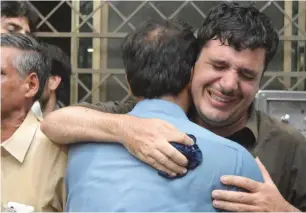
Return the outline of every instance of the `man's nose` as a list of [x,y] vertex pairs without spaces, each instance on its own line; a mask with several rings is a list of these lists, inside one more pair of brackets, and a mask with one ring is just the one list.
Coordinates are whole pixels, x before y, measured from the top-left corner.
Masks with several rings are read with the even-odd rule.
[[220,81],[220,85],[223,90],[224,93],[231,93],[235,92],[238,88],[238,83],[239,81],[237,73],[236,73],[233,71],[226,71],[222,77],[222,79]]

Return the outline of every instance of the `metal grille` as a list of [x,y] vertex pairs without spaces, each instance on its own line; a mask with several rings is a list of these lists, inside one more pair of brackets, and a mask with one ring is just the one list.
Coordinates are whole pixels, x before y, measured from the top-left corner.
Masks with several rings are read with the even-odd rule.
[[[161,19],[168,19],[177,18],[183,20],[196,28],[200,26],[208,11],[211,7],[219,3],[215,1],[97,1],[68,1],[62,0],[57,3],[52,10],[43,15],[34,5],[33,2],[28,2],[33,8],[39,16],[41,20],[37,27],[40,28],[43,24],[48,28],[50,32],[39,30],[37,36],[42,38],[47,37],[70,38],[71,42],[71,59],[73,70],[71,78],[71,103],[75,103],[84,101],[91,102],[114,100],[126,101],[130,97],[124,75],[124,71],[120,57],[119,47],[122,39],[128,33],[134,30],[143,21],[148,18]],[[306,74],[305,62],[306,22],[306,1],[271,1],[253,1],[257,8],[271,18],[278,31],[281,40],[277,54],[265,73],[261,85],[261,89],[305,90]],[[58,31],[49,20],[52,15],[64,5],[68,5],[71,10],[71,17],[65,17],[65,14],[59,14],[65,18],[71,18],[71,32],[65,32]]]

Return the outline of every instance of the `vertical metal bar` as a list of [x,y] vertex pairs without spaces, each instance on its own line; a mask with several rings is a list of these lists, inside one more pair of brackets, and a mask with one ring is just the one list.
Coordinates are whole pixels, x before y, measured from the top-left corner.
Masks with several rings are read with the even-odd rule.
[[[89,14],[86,17],[80,24],[77,29],[80,29],[84,24],[90,20],[90,18],[93,18],[95,13],[98,11],[100,12],[101,10],[101,8],[104,3],[104,1],[100,1],[100,4],[98,1],[97,4],[98,6],[92,9],[94,10]],[[96,31],[93,27],[93,32],[97,32]],[[96,1],[93,1],[93,5],[94,3]]]
[[[291,40],[289,41],[284,41],[284,57],[283,66],[284,72],[291,72],[292,68],[292,56],[291,52],[292,48],[292,42]],[[290,20],[284,15],[284,26],[288,26],[284,31],[284,35],[287,36],[292,36],[292,24]],[[284,10],[287,15],[292,19],[292,1],[284,1]],[[284,83],[288,89],[289,87],[290,89],[291,82],[291,78],[289,77],[284,77]]]
[[[71,42],[71,57],[72,71],[72,75],[70,80],[71,82],[71,90],[70,103],[73,104],[77,103],[78,101],[78,74],[76,71],[78,67],[77,58],[77,54],[79,50],[78,45],[78,39],[75,33],[75,29],[77,28],[79,21],[79,15],[72,10],[71,11],[71,32],[74,32],[72,33]],[[80,8],[80,4],[79,0],[74,0],[76,1],[72,1],[72,5],[76,8]]]
[[[101,43],[99,38],[92,38],[93,49],[92,62],[92,68],[95,69],[100,69],[101,49],[100,51]],[[101,20],[102,12],[101,7],[99,10],[100,5],[104,3],[101,1],[93,1],[93,11],[95,11],[98,9],[98,11],[93,14],[93,24],[94,28],[97,32],[101,33]],[[93,73],[92,76],[92,88],[96,88],[98,85],[100,81],[100,73]],[[92,97],[91,95],[92,101],[92,103],[96,103],[99,102],[99,90],[96,90],[92,92]]]
[[[101,70],[107,70],[108,66],[107,62],[108,60],[108,38],[105,38],[101,39],[101,49],[100,47],[101,55],[101,59],[100,57],[101,65]],[[102,33],[108,33],[109,31],[108,23],[109,21],[109,5],[108,3],[103,5],[102,10],[101,30]],[[107,80],[102,84],[101,84],[99,89],[100,91],[100,100],[103,102],[107,101]],[[102,78],[106,76],[107,74],[103,74]]]
[[[305,41],[299,41],[298,44],[298,52],[297,67],[297,71],[302,72],[300,71],[306,70],[306,64],[305,60],[306,52],[306,46]],[[306,1],[299,1],[298,3],[299,8],[298,13],[299,15],[298,20],[298,24],[301,30],[302,29],[305,33],[306,27]],[[305,86],[305,80],[301,82],[297,88],[299,89],[297,90],[302,90],[306,89]],[[298,33],[299,36],[303,36],[303,34],[300,30]]]
[[[83,21],[85,20],[86,16],[81,14],[79,11],[80,10],[79,8],[77,9],[74,7],[72,5],[69,1],[65,1],[67,5],[71,8],[71,13],[75,12],[75,13],[79,15],[80,19]],[[92,24],[88,22],[86,22],[87,26],[88,26],[94,31]]]

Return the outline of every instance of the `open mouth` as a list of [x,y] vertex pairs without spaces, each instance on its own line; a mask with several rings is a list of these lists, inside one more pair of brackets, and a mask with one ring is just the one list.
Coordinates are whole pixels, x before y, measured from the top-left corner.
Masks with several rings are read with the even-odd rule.
[[221,93],[209,90],[208,89],[208,93],[211,98],[212,99],[218,102],[225,104],[233,103],[236,99],[237,98],[222,95]]

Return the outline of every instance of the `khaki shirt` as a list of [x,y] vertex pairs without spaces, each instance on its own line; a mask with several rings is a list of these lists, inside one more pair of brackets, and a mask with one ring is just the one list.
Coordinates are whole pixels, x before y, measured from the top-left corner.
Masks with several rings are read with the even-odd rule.
[[254,156],[258,156],[265,166],[278,189],[285,199],[295,207],[304,212],[306,211],[306,138],[296,129],[292,126],[281,122],[271,117],[263,112],[252,109],[247,125],[243,128],[227,138],[240,144],[249,150]]
[[129,112],[133,109],[137,102],[134,98],[133,98],[123,103],[122,103],[118,101],[113,102],[111,101],[103,103],[99,102],[95,104],[92,104],[84,102],[76,104],[75,106],[80,106],[103,112],[117,114],[125,114]]
[[67,152],[61,147],[51,142],[40,130],[40,120],[30,111],[22,124],[12,136],[11,138],[1,144],[1,206],[7,205],[8,202],[16,202],[20,204],[28,205],[34,207],[34,211],[36,212],[49,211],[47,212],[63,211],[66,199],[65,184],[64,178],[67,158]]

